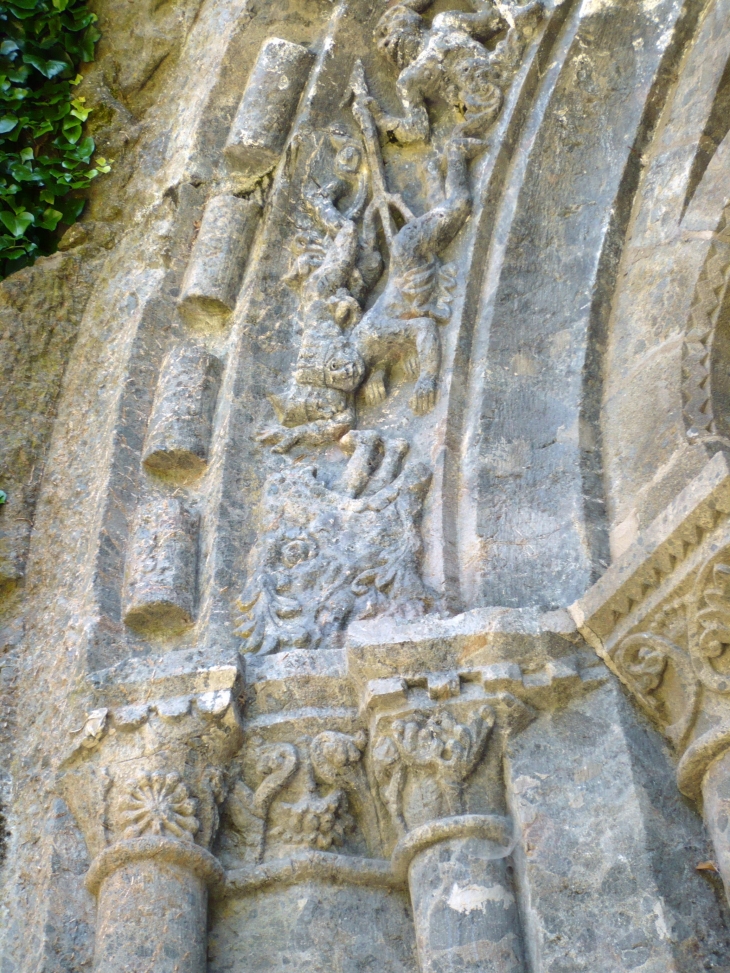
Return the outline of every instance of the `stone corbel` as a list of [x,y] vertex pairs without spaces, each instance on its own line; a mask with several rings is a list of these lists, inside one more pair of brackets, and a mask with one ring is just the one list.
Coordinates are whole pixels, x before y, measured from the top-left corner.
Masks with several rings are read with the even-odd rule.
[[719,452],[699,474],[570,611],[583,635],[629,689],[640,706],[664,734],[678,757],[677,779],[680,791],[700,805],[715,849],[717,864],[730,899],[730,626],[730,464],[726,455]]
[[88,712],[61,767],[61,789],[83,832],[92,862],[86,877],[87,889],[98,898],[94,969],[98,973],[153,972],[202,973],[206,966],[207,891],[224,882],[223,868],[209,850],[218,826],[218,807],[224,796],[224,769],[241,744],[242,736],[237,700],[241,691],[240,672],[235,664],[204,667],[177,654],[179,658],[158,660],[158,665],[131,665],[96,675],[93,697],[98,706]]
[[456,672],[429,676],[424,687],[410,687],[400,678],[375,679],[367,686],[366,707],[370,717],[371,759],[380,799],[387,810],[391,831],[391,864],[396,877],[407,881],[412,903],[420,965],[423,973],[498,967],[506,973],[521,973],[524,969],[516,896],[512,886],[510,857],[514,845],[513,826],[507,813],[502,771],[502,751],[507,736],[531,721],[532,709],[507,692],[488,693],[478,682],[462,682]]

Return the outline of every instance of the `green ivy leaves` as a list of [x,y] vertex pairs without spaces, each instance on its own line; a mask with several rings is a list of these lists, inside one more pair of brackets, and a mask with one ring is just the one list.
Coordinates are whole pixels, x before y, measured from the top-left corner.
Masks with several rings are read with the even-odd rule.
[[88,10],[84,0],[0,0],[0,131],[0,278],[34,261],[35,257],[55,251],[58,225],[75,223],[85,204],[80,194],[99,173],[108,172],[111,165],[101,158],[91,161],[95,148],[94,140],[83,136],[83,125],[90,113],[83,98],[74,97],[73,88],[82,80],[76,69],[80,63],[93,60],[94,48],[99,38],[95,15]]

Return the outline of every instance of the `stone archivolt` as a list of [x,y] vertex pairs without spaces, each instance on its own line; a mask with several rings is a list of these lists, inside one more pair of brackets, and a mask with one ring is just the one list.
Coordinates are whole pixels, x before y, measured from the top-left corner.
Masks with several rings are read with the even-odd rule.
[[[478,203],[476,167],[501,149],[491,142],[513,80],[553,13],[538,1],[522,5],[475,0],[431,15],[428,0],[408,0],[377,12],[372,56],[350,57],[331,127],[309,123],[312,93],[327,55],[278,37],[264,40],[222,151],[224,174],[206,199],[176,300],[184,330],[162,360],[141,450],[143,496],[131,524],[119,600],[122,623],[146,644],[140,657],[88,677],[80,690],[79,721],[59,770],[59,786],[83,833],[90,861],[85,887],[97,898],[96,972],[201,973],[207,966],[208,895],[221,915],[257,894],[299,883],[409,894],[420,971],[524,973],[534,965],[523,944],[532,915],[525,873],[510,747],[542,713],[578,703],[606,681],[575,627],[625,683],[677,751],[679,788],[702,800],[723,876],[730,885],[727,778],[730,769],[730,469],[720,453],[671,513],[568,612],[509,611],[449,617],[448,601],[427,582],[421,529],[438,465],[435,446],[448,330],[464,291],[464,270],[449,258]],[[246,259],[265,233],[280,233],[286,270],[276,282],[286,340],[281,386],[266,389],[273,416],[247,430],[260,463],[244,580],[237,577],[236,632],[243,662],[221,644],[187,647],[205,628],[201,579],[213,546],[201,497],[214,464],[218,397],[234,398],[220,333],[252,322],[235,317],[259,285],[257,264],[246,278]],[[152,954],[137,918],[143,909],[166,917],[164,944]],[[376,50],[395,65],[388,111],[374,95],[384,84],[372,67]],[[716,304],[725,271],[714,266]],[[285,231],[277,198],[287,196]],[[688,419],[698,394],[688,391]],[[716,432],[709,419],[699,434]]]

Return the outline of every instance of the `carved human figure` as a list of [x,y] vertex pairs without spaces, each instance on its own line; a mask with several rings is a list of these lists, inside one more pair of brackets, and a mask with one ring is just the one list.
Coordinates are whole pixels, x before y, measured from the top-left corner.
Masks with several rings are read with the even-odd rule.
[[[452,105],[462,119],[454,130],[456,135],[482,137],[498,116],[503,102],[503,88],[509,81],[522,56],[527,43],[545,12],[540,0],[515,8],[498,7],[492,0],[470,0],[472,12],[452,10],[437,14],[429,28],[421,14],[434,0],[404,0],[386,11],[376,26],[375,37],[378,46],[399,68],[397,91],[404,109],[403,117],[385,113],[372,98],[370,108],[380,129],[391,134],[402,143],[427,140],[431,134],[427,103],[438,98]],[[491,52],[485,44],[506,29],[506,35]]]
[[445,197],[443,202],[405,224],[392,239],[388,282],[374,305],[366,312],[352,330],[350,341],[368,372],[363,392],[367,404],[376,404],[386,397],[386,372],[398,360],[412,363],[417,380],[409,405],[417,415],[427,413],[435,405],[441,353],[438,325],[449,317],[448,301],[442,299],[450,281],[448,272],[437,257],[453,240],[470,214],[472,203],[467,162],[484,147],[480,140],[455,138],[446,145],[444,152],[446,164]]
[[386,398],[386,373],[399,359],[411,364],[411,372],[417,380],[410,404],[415,414],[425,414],[435,406],[441,351],[438,324],[448,317],[448,300],[443,299],[450,283],[450,274],[437,257],[452,241],[472,211],[467,162],[484,147],[479,139],[451,139],[445,149],[446,170],[444,202],[404,225],[392,239],[388,282],[373,306],[362,317],[360,306],[344,287],[358,256],[358,233],[354,222],[345,221],[321,265],[310,277],[303,289],[303,335],[297,363],[287,395],[270,397],[281,426],[265,430],[258,439],[284,453],[297,444],[318,445],[338,440],[355,425],[354,393],[366,378],[363,395],[370,406]]
[[284,453],[298,444],[314,446],[339,440],[355,425],[354,394],[365,376],[365,365],[344,332],[361,314],[360,305],[345,287],[355,265],[359,250],[358,232],[355,223],[349,220],[343,222],[321,265],[310,275],[303,288],[302,303],[303,333],[296,364],[287,393],[269,396],[281,425],[263,430],[258,440],[272,446],[276,452]]
[[[348,222],[355,223],[361,218],[368,195],[368,168],[365,162],[361,145],[351,138],[334,132],[329,134],[329,140],[338,152],[322,174],[321,144],[314,150],[307,165],[302,194],[305,208],[315,225],[298,233],[292,242],[292,248],[296,256],[292,266],[284,281],[291,285],[305,281],[313,271],[320,267],[330,249],[329,245]],[[361,301],[376,283],[382,273],[383,263],[374,234],[365,233],[358,241],[357,257],[350,269],[349,277],[343,284],[355,298]],[[344,200],[346,205],[342,211],[339,206]]]

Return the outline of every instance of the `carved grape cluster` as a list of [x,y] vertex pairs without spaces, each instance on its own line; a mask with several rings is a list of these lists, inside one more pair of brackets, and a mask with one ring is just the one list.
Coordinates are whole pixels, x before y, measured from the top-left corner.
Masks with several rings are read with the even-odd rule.
[[283,824],[270,830],[270,837],[278,837],[286,843],[324,850],[343,844],[345,835],[352,827],[354,822],[347,812],[347,798],[341,790],[336,790],[324,797],[320,797],[312,793],[308,794],[295,804],[283,805],[282,809],[285,813],[285,819]]

